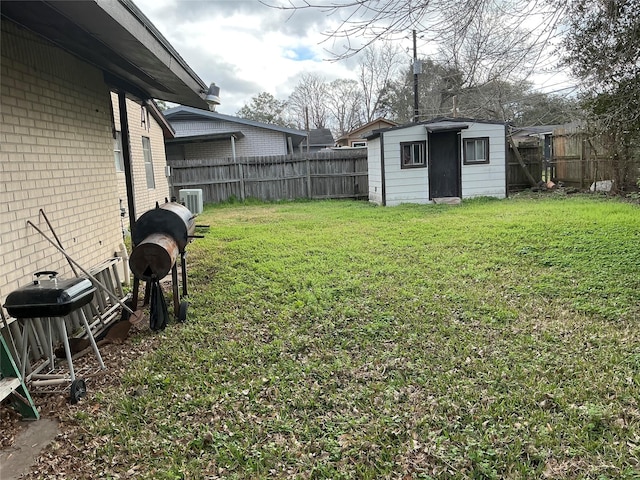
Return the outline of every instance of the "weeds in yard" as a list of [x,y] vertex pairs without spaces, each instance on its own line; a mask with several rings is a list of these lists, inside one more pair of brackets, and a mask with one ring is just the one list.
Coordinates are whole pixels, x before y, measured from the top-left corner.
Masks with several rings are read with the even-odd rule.
[[468,201],[457,207],[409,205],[385,209],[358,202],[313,202],[258,205],[233,204],[207,208],[199,221],[212,225],[207,236],[189,246],[190,306],[188,323],[168,326],[161,347],[130,367],[120,389],[97,399],[96,415],[77,419],[101,441],[94,458],[107,474],[124,476],[134,465],[138,478],[424,478],[490,479],[495,478],[638,478],[640,455],[640,329],[640,209],[614,201],[579,197],[542,200]]

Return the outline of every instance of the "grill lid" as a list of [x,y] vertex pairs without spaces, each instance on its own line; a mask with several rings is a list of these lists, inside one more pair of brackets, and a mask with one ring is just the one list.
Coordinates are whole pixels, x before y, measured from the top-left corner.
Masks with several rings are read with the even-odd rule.
[[[57,272],[48,271],[44,272],[37,272],[33,282],[12,292],[7,296],[4,306],[9,314],[16,318],[26,318],[64,316],[89,303],[92,299],[96,289],[89,279],[83,278],[61,279],[56,276]],[[40,279],[44,275],[49,275],[48,279]]]

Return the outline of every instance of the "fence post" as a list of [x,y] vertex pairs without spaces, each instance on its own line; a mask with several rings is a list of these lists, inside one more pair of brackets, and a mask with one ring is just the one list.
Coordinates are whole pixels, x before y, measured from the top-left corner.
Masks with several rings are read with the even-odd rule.
[[307,196],[310,200],[312,197],[311,181],[310,166],[310,161],[308,156],[307,156],[305,164],[306,164],[306,174],[307,192]]
[[244,174],[243,163],[236,158],[237,159],[233,159],[237,162],[238,170],[238,175],[240,182],[240,197],[241,201],[244,201],[246,196],[245,189]]

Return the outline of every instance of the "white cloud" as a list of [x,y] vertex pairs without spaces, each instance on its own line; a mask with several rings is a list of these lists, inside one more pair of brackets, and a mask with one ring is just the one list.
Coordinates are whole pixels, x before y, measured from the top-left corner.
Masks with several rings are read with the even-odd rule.
[[[332,53],[345,51],[344,38],[327,38],[326,32],[334,31],[340,24],[339,12],[329,16],[324,9],[302,9],[294,13],[269,7],[256,0],[134,0],[137,5],[206,84],[214,82],[221,88],[219,112],[233,115],[253,97],[266,90],[280,100],[287,100],[303,73],[317,73],[329,81],[339,78],[356,78],[358,57],[334,62]],[[532,79],[538,86],[540,91],[549,91],[571,84],[564,72],[557,72],[555,59],[551,56],[540,65]],[[407,51],[407,68],[411,63],[411,39],[408,31],[407,37],[396,41]],[[435,43],[421,40],[418,50],[420,55],[434,53]],[[269,0],[272,4],[282,0]],[[533,15],[529,21],[537,21]]]
[[137,5],[206,84],[214,82],[221,88],[219,112],[233,115],[245,104],[262,91],[266,91],[284,101],[293,90],[300,75],[309,72],[321,74],[330,81],[336,78],[353,78],[355,72],[348,66],[348,62],[329,62],[331,56],[326,50],[324,31],[329,27],[329,20],[324,13],[318,11],[293,14],[270,8],[256,1],[236,1],[136,0]]

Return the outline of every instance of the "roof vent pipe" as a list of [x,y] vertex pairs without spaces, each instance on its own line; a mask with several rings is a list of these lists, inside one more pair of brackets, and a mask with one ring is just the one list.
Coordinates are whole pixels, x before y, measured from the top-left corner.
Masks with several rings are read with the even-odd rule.
[[217,105],[222,104],[219,97],[220,89],[215,83],[211,83],[206,93],[205,100],[209,105],[209,109],[214,112]]

